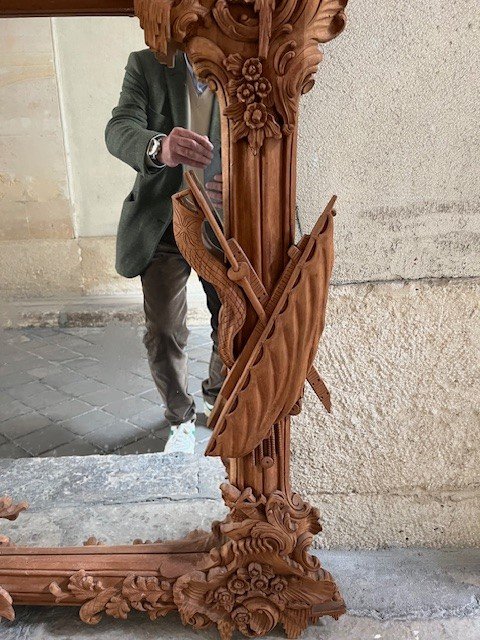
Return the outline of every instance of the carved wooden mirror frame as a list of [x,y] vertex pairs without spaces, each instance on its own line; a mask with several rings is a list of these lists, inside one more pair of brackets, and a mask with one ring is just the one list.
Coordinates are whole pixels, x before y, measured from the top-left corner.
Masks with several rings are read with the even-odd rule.
[[[298,112],[300,96],[313,88],[315,71],[323,58],[318,46],[336,37],[344,29],[346,0],[135,0],[97,0],[3,1],[0,16],[138,15],[148,43],[161,61],[173,66],[177,50],[186,51],[196,71],[217,92],[222,115],[222,165],[226,189],[224,232],[200,186],[189,176],[189,189],[174,197],[174,229],[180,249],[192,266],[216,286],[223,303],[220,325],[221,353],[229,374],[210,420],[214,430],[207,452],[229,461],[229,483],[222,486],[223,497],[231,512],[225,521],[214,525],[211,533],[196,532],[178,542],[109,547],[49,548],[17,547],[0,537],[0,618],[14,619],[13,605],[80,606],[80,618],[95,625],[103,614],[125,619],[132,609],[145,612],[152,620],[178,609],[183,622],[199,629],[216,624],[223,640],[230,639],[236,629],[250,637],[265,635],[280,622],[291,639],[324,614],[338,618],[346,609],[333,578],[308,551],[314,535],[321,530],[318,512],[290,488],[290,416],[299,412],[306,379],[329,410],[329,394],[312,365],[323,328],[327,290],[333,259],[333,198],[312,232],[294,246]],[[26,506],[0,499],[0,518],[15,519]],[[208,223],[219,241],[215,252],[204,239]]]

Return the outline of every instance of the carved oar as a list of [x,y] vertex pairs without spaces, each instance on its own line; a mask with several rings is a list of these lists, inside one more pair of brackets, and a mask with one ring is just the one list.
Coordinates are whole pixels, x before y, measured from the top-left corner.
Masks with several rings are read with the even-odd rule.
[[242,289],[255,310],[261,322],[266,325],[267,319],[264,308],[264,304],[269,297],[256,272],[240,246],[236,241],[227,240],[224,234],[219,216],[207,193],[195,174],[191,171],[187,171],[185,177],[193,196],[209,223],[231,267],[228,272],[229,279],[238,284]]
[[[241,247],[234,238],[227,240],[224,234],[220,217],[204,188],[192,170],[185,173],[185,177],[193,196],[209,223],[231,267],[227,274],[230,279],[241,287],[254,308],[262,325],[266,324],[267,318],[265,307],[270,299],[258,275]],[[307,376],[308,382],[327,411],[331,413],[331,399],[329,391],[313,364]],[[332,211],[337,198],[333,196],[320,217],[310,235],[315,238],[322,230],[331,211]],[[302,253],[294,244],[289,253],[291,258],[293,252]]]

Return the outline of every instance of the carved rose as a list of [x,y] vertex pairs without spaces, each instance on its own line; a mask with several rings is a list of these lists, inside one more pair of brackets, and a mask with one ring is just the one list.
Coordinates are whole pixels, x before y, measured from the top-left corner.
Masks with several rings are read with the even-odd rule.
[[232,613],[232,618],[237,625],[241,630],[245,628],[249,623],[251,619],[251,615],[249,611],[244,607],[237,607]]
[[254,102],[255,98],[255,94],[256,94],[254,85],[250,83],[242,83],[238,89],[236,93],[238,100],[247,104]]
[[270,587],[273,592],[277,593],[281,593],[286,590],[287,586],[288,588],[288,583],[286,579],[278,576],[272,580],[270,584]]
[[247,581],[242,576],[237,573],[228,581],[228,589],[235,594],[242,595],[246,593],[249,589],[249,585]]
[[242,70],[242,74],[248,81],[252,82],[260,78],[263,70],[262,64],[258,58],[250,58],[245,61]]
[[261,575],[260,576],[253,578],[251,582],[253,588],[258,591],[265,591],[268,589],[269,583],[268,579],[265,576]]
[[260,129],[265,126],[268,118],[268,112],[266,106],[262,103],[254,102],[256,103],[249,104],[245,112],[244,119],[247,126],[252,129]]
[[213,597],[214,601],[221,605],[225,609],[230,612],[233,608],[235,603],[234,597],[231,591],[224,587],[220,587],[214,592]]
[[262,565],[258,563],[250,563],[248,566],[248,573],[251,578],[256,578],[262,575],[263,573]]
[[265,77],[261,77],[255,82],[254,87],[256,95],[261,98],[266,98],[270,94],[272,90],[272,86],[269,80]]

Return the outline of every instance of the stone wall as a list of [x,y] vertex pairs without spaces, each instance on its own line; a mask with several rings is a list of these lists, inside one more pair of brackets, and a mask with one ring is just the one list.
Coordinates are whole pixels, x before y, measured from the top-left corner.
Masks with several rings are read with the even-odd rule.
[[[387,0],[380,13],[375,3],[359,0],[350,5],[347,31],[327,48],[315,89],[303,99],[299,149],[299,222],[305,232],[333,192],[339,196],[336,224],[336,263],[326,332],[317,363],[333,393],[333,415],[327,416],[309,392],[303,415],[294,422],[294,485],[322,509],[325,533],[319,542],[332,547],[350,547],[479,545],[480,539],[478,347],[480,343],[478,316],[478,220],[480,204],[479,75],[479,4],[473,0],[403,5]],[[113,266],[114,235],[121,204],[134,175],[104,150],[102,130],[118,94],[128,51],[144,47],[136,19],[0,21],[0,287],[11,297],[74,295],[132,290],[138,284],[115,277]]]

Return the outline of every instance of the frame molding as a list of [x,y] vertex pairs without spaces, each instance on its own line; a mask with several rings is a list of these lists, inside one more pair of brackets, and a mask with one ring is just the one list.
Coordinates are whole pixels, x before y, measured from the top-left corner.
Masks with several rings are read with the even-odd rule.
[[[161,62],[174,66],[177,52],[186,51],[197,73],[217,93],[222,117],[222,168],[224,180],[224,225],[193,173],[186,173],[189,188],[174,197],[174,228],[178,246],[189,263],[217,288],[223,305],[219,325],[220,352],[228,374],[208,424],[214,430],[206,454],[221,457],[229,467],[229,482],[220,487],[230,514],[223,523],[214,523],[211,533],[195,532],[182,541],[115,547],[100,546],[92,538],[84,548],[49,549],[14,547],[8,539],[0,537],[0,617],[13,620],[15,604],[79,606],[81,620],[95,625],[103,614],[124,619],[133,608],[155,619],[177,609],[184,623],[199,629],[215,624],[223,640],[230,640],[236,629],[248,637],[264,636],[280,623],[289,638],[296,638],[310,624],[325,614],[338,618],[346,609],[333,578],[308,551],[315,534],[321,530],[318,511],[293,492],[290,485],[290,416],[300,413],[305,382],[309,382],[327,411],[331,409],[329,393],[313,364],[324,326],[329,281],[333,263],[334,196],[311,232],[294,245],[298,111],[300,97],[314,86],[314,75],[323,56],[318,47],[339,35],[345,26],[346,0],[135,0],[135,9],[148,44]],[[33,2],[21,9],[9,0],[0,15],[131,15],[128,2],[52,2],[46,9]],[[0,517],[15,519],[26,506],[0,500]]]

